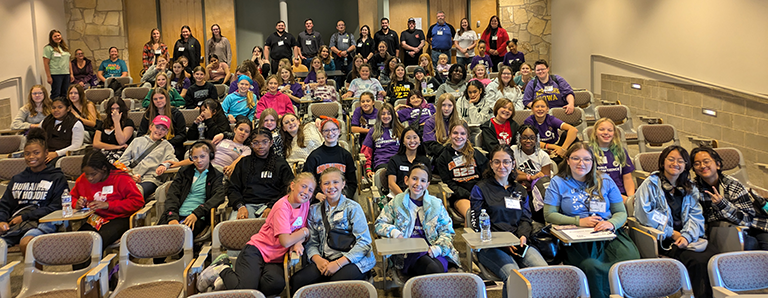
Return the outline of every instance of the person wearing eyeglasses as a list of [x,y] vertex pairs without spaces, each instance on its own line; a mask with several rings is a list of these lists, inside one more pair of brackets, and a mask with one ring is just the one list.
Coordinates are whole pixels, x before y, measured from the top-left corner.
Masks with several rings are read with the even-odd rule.
[[726,222],[736,225],[749,227],[748,232],[744,240],[746,250],[757,249],[768,250],[768,205],[762,197],[755,193],[747,190],[743,184],[733,177],[722,173],[723,159],[713,148],[701,146],[692,150],[693,168],[696,175],[695,182],[700,191],[701,203],[708,228],[716,226],[721,222]]
[[565,247],[565,255],[564,264],[578,267],[587,275],[591,297],[609,297],[611,291],[608,276],[610,267],[617,262],[641,258],[637,248],[622,227],[626,222],[627,214],[620,191],[613,180],[607,175],[597,170],[594,154],[588,144],[581,142],[576,142],[564,153],[564,160],[560,165],[560,172],[553,177],[545,195],[543,211],[546,222],[557,225],[573,225],[583,228],[593,228],[595,232],[611,231],[617,234],[613,240],[575,243]]
[[287,193],[289,183],[295,178],[292,169],[284,159],[273,152],[272,148],[273,142],[272,133],[267,129],[262,127],[253,130],[246,143],[251,145],[251,155],[243,157],[237,164],[231,174],[227,194],[230,206],[237,210],[230,215],[230,220],[262,217],[267,218],[274,204]]
[[[347,181],[343,191],[344,197],[353,198],[358,184],[355,161],[351,153],[339,145],[339,138],[341,134],[340,123],[336,118],[332,118],[321,116],[322,121],[320,127],[324,143],[319,147],[311,152],[307,158],[303,168],[303,172],[310,172],[315,176],[316,180],[320,181],[320,175],[326,168],[333,167],[339,168],[344,174],[344,179]],[[317,197],[318,201],[324,199],[324,195],[318,192]]]
[[691,160],[687,151],[678,145],[666,147],[659,156],[658,165],[659,170],[653,173],[640,185],[635,193],[635,216],[641,224],[663,231],[663,238],[659,243],[660,247],[659,254],[681,261],[687,269],[695,297],[712,297],[712,290],[707,272],[708,261],[718,250],[708,243],[705,238],[704,218],[702,208],[700,204],[700,194],[698,188],[690,179]]

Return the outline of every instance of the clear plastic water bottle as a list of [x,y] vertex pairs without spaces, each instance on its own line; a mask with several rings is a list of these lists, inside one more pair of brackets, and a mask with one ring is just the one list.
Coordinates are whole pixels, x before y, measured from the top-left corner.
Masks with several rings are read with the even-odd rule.
[[481,236],[481,241],[486,242],[491,241],[492,237],[491,230],[490,218],[485,209],[482,209],[479,218],[479,222],[481,231],[480,238]]
[[205,139],[204,132],[206,127],[205,123],[202,122],[198,124],[199,140],[201,140]]
[[424,92],[427,88],[427,84],[426,80],[422,82],[421,83],[421,88],[423,94]]
[[70,194],[69,195],[69,190],[65,189],[61,196],[62,204],[62,216],[65,217],[69,217],[73,216],[74,212],[72,204],[72,198]]

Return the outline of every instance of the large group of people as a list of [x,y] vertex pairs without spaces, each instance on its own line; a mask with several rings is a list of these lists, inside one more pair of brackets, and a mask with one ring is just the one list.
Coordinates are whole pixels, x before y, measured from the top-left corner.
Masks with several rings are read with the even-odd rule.
[[[341,19],[327,46],[309,18],[297,37],[285,31],[285,22],[276,22],[276,31],[231,73],[232,47],[217,24],[211,25],[211,36],[203,48],[186,25],[171,49],[162,42],[159,29],[153,29],[142,53],[143,73],[141,84],[152,88],[141,105],[145,110],[138,124],[127,117],[129,105],[118,96],[108,99],[101,113],[84,95],[85,88],[108,87],[107,78],[128,76],[128,69],[114,46],[96,70],[79,48],[72,60],[60,32],[52,30],[43,54],[50,94],[44,85],[34,85],[10,128],[27,131],[23,157],[28,167],[12,179],[0,201],[0,238],[24,251],[33,237],[57,231],[56,223],[37,223],[43,216],[62,207],[62,192],[70,191],[76,209],[89,208],[97,210],[80,229],[99,232],[105,248],[129,229],[128,217],[147,203],[161,184],[169,183],[164,213],[157,224],[184,224],[198,236],[209,224],[209,211],[228,199],[231,220],[262,217],[267,221],[241,252],[234,265],[224,253],[202,272],[198,290],[256,289],[269,296],[279,294],[288,283],[293,293],[304,285],[328,281],[369,279],[376,262],[372,250],[372,236],[387,238],[423,238],[429,246],[426,252],[392,256],[392,267],[409,276],[446,272],[462,268],[458,253],[453,246],[454,221],[464,221],[471,229],[480,230],[479,215],[486,211],[493,231],[514,233],[523,246],[483,249],[477,253],[479,263],[504,280],[517,268],[547,266],[551,260],[537,250],[532,236],[547,223],[589,228],[616,234],[613,240],[579,243],[563,248],[561,261],[585,271],[592,297],[609,297],[608,270],[617,262],[641,258],[626,228],[627,217],[634,216],[639,223],[663,231],[659,254],[680,260],[687,267],[696,297],[712,296],[706,264],[718,250],[706,240],[709,228],[723,221],[750,227],[746,248],[768,249],[768,207],[764,199],[721,171],[723,161],[716,151],[704,146],[689,152],[680,146],[669,146],[659,155],[658,170],[636,187],[632,174],[634,167],[616,124],[608,118],[597,119],[587,140],[578,140],[578,129],[550,114],[550,108],[574,113],[574,90],[562,76],[550,74],[548,61],[540,60],[530,65],[494,15],[482,33],[473,32],[468,19],[462,19],[457,31],[440,11],[425,35],[410,17],[407,29],[398,36],[383,17],[380,30],[374,33],[367,25],[361,26],[358,40]],[[368,218],[358,202],[358,184],[377,175],[383,173],[385,202],[377,218]],[[319,102],[335,102],[351,97],[358,107],[342,111],[337,118],[310,119],[297,107],[307,96]],[[71,190],[56,162],[60,157],[81,151],[84,143],[94,146],[83,156],[82,173]],[[281,262],[289,251],[305,256],[307,265],[284,281]],[[426,190],[435,174],[452,191],[445,204]],[[189,127],[180,109],[196,109],[200,114]],[[521,123],[514,121],[515,112],[531,108],[531,115]],[[337,69],[344,74],[331,86],[328,73]],[[354,145],[366,159],[359,171],[355,156]],[[213,84],[229,84],[227,95],[219,94]],[[341,146],[347,134],[356,135],[352,147]],[[628,214],[624,204],[634,196],[634,214]],[[448,64],[455,48],[457,64]],[[307,72],[304,80],[296,78],[296,72]],[[181,166],[173,178],[167,171]],[[413,78],[405,70],[414,65]],[[519,249],[530,244],[526,254]]]

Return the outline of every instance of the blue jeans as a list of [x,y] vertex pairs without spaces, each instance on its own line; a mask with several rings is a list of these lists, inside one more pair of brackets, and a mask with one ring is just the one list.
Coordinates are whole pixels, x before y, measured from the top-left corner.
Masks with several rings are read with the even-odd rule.
[[51,75],[52,79],[51,90],[50,94],[52,99],[59,97],[66,97],[66,93],[68,88],[70,84],[70,74],[63,74],[61,75]]
[[[268,205],[266,204],[245,204],[246,209],[247,207],[248,213],[248,218],[257,218],[262,215],[259,212],[259,216],[256,216],[255,212],[261,210],[262,206],[266,207]],[[229,220],[236,220],[237,218],[237,211],[239,210],[232,210]]]
[[145,198],[145,204],[147,201],[148,203],[152,193],[153,195],[158,187],[155,183],[147,181],[139,183],[139,184],[142,188],[143,194],[144,200]]
[[504,281],[504,285],[502,291],[502,297],[507,298],[507,286],[506,282],[509,275],[515,270],[521,267],[532,267],[547,266],[547,263],[536,249],[530,246],[524,258],[515,257],[498,248],[486,249],[481,250],[476,254],[480,263]]
[[466,69],[466,66],[471,64],[472,58],[473,57],[458,57],[457,55],[457,64],[463,65]]
[[450,49],[446,50],[438,50],[432,49],[431,53],[431,57],[433,65],[433,68],[436,68],[440,54],[446,54],[448,57],[448,63],[446,64],[450,64],[451,60],[451,51]]
[[61,225],[66,222],[59,221],[55,222],[38,223],[38,227],[27,231],[22,237],[16,237],[2,238],[8,246],[13,246],[19,244],[20,240],[26,237],[36,237],[42,235],[56,232],[57,228],[57,225]]

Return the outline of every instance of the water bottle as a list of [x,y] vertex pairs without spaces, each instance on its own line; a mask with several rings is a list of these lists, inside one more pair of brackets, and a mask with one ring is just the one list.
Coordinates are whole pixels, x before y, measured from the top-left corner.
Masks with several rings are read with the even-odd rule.
[[482,209],[479,218],[480,227],[481,231],[480,237],[482,242],[487,242],[491,241],[492,237],[491,230],[490,218],[485,209]]
[[421,88],[423,94],[427,88],[427,84],[426,80],[422,82],[421,83]]
[[65,217],[69,217],[73,216],[74,212],[72,205],[72,198],[67,189],[65,189],[61,197],[62,203],[62,216]]
[[204,132],[206,127],[205,123],[202,122],[198,124],[199,140],[201,140],[205,139]]

